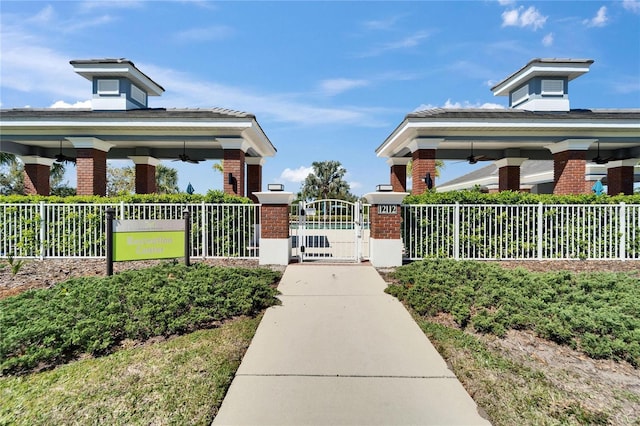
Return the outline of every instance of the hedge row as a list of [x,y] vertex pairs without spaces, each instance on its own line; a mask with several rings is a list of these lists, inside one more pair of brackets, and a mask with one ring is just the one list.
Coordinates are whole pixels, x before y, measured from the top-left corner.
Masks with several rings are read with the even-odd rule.
[[230,195],[218,190],[210,190],[205,195],[197,194],[190,195],[185,193],[175,194],[131,194],[112,197],[92,196],[75,196],[65,197],[34,195],[25,196],[21,195],[0,196],[0,203],[10,204],[15,203],[25,204],[34,203],[39,203],[43,201],[47,203],[84,204],[131,203],[171,203],[176,204],[199,203],[203,202],[208,203],[231,204],[248,204],[253,202],[248,198]]
[[629,204],[640,204],[640,194],[634,195],[619,195],[615,196],[588,194],[562,195],[542,194],[535,194],[511,191],[505,191],[497,193],[484,193],[472,190],[464,190],[439,193],[431,190],[419,195],[411,195],[406,197],[403,202],[405,204],[454,204],[457,202],[461,204],[534,204],[542,203],[545,204],[618,204],[622,202]]
[[502,336],[510,329],[532,330],[539,336],[581,351],[591,357],[628,361],[636,367],[640,367],[640,307],[639,276],[625,273],[592,273],[574,274],[566,271],[542,273],[529,272],[523,269],[508,270],[494,264],[470,261],[436,260],[425,260],[398,268],[394,274],[401,284],[392,286],[386,290],[406,303],[419,315],[434,316],[440,313],[451,314],[456,323],[463,328],[470,326],[477,331]]
[[253,315],[277,302],[274,284],[279,278],[279,273],[266,269],[255,269],[212,267],[201,264],[190,266],[166,263],[149,269],[123,272],[107,278],[89,277],[72,279],[48,289],[33,290],[0,301],[0,374],[19,373],[54,366],[86,353],[96,356],[108,353],[124,339],[145,340],[155,336],[166,336],[183,333],[210,326],[220,321],[240,315]]

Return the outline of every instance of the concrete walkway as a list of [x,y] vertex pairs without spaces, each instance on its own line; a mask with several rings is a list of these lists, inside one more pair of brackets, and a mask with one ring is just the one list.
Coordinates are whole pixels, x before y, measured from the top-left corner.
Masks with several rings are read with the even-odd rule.
[[394,298],[384,293],[386,284],[374,268],[367,265],[335,265],[298,264],[288,266],[279,286],[282,304],[268,309],[242,362],[213,424],[226,425],[488,425],[488,421],[481,417],[474,402],[402,305]]

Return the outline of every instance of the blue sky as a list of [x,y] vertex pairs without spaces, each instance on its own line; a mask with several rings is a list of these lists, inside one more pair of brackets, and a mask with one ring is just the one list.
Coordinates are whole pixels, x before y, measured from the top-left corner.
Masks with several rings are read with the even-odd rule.
[[[258,121],[279,152],[264,164],[263,183],[284,183],[286,190],[297,192],[313,161],[339,160],[347,170],[353,193],[361,195],[390,180],[388,165],[375,155],[375,150],[410,111],[432,107],[505,107],[508,99],[491,95],[490,87],[536,57],[584,58],[596,60],[589,73],[571,83],[571,108],[640,108],[640,0],[608,1],[374,1],[217,1],[2,1],[0,8],[0,101],[2,108],[88,105],[90,84],[72,71],[70,59],[127,58],[167,90],[161,98],[150,98],[150,107],[202,108],[221,107],[254,113]],[[167,162],[178,169],[181,190],[191,181],[197,192],[222,188],[222,177],[211,169],[211,162],[195,165]],[[447,162],[438,184],[472,170],[468,164]],[[75,172],[68,178],[75,183]]]

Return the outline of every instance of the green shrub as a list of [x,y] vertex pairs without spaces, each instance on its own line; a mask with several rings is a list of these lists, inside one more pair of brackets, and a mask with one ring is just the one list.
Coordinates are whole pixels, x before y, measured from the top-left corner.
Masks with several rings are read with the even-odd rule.
[[640,281],[637,275],[621,273],[601,273],[575,274],[564,271],[541,273],[530,272],[523,269],[507,270],[495,264],[470,261],[440,260],[426,260],[399,267],[393,275],[401,284],[388,287],[387,291],[406,303],[419,315],[433,316],[439,313],[448,313],[460,327],[472,326],[476,331],[502,336],[510,329],[529,329],[546,339],[575,348],[592,357],[627,361],[636,367],[640,365]]
[[504,191],[497,193],[482,193],[478,191],[468,190],[460,190],[462,191],[438,192],[428,191],[419,195],[411,195],[406,197],[403,202],[405,204],[454,204],[457,202],[461,204],[536,204],[540,203],[547,204],[616,204],[623,202],[630,204],[640,204],[640,195],[619,195],[613,196],[589,194],[562,195],[544,194],[537,194],[509,191]]
[[2,374],[24,372],[65,362],[83,353],[98,356],[109,352],[124,339],[144,340],[152,337],[179,334],[210,326],[229,318],[242,315],[252,315],[277,302],[272,284],[279,278],[279,274],[267,269],[222,268],[196,264],[191,267],[167,263],[148,269],[124,272],[107,278],[88,277],[72,279],[49,289],[34,290],[0,301],[0,331],[0,370]]

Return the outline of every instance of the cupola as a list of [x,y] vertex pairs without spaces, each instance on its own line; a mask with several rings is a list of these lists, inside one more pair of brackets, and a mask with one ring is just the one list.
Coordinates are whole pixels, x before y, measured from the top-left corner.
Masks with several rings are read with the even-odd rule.
[[570,81],[588,72],[593,60],[585,59],[558,59],[554,58],[546,59],[537,58],[532,60],[522,68],[491,88],[495,96],[509,96],[509,108],[520,109],[532,111],[562,112],[570,111],[569,94],[568,85]]
[[92,82],[92,110],[127,110],[148,108],[148,96],[159,96],[165,91],[162,87],[138,69],[130,60],[122,58],[120,59],[105,59],[73,60],[69,63],[74,67],[74,71]]

